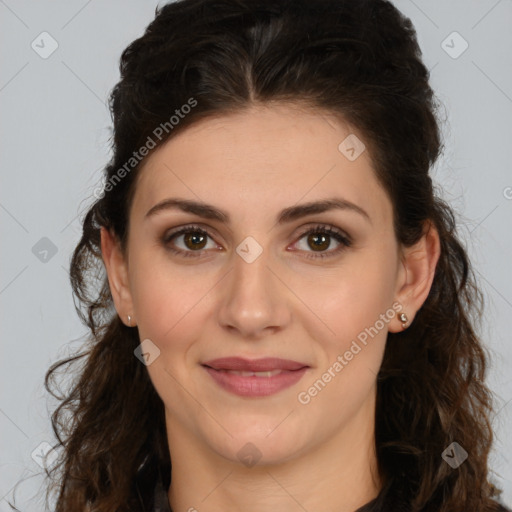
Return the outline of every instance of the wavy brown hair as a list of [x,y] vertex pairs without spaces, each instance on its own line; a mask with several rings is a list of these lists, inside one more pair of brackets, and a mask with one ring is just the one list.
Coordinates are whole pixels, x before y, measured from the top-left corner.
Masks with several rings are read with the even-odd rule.
[[[499,509],[494,497],[500,493],[488,480],[488,456],[494,439],[490,422],[494,398],[484,383],[489,357],[476,332],[484,304],[465,249],[457,235],[455,215],[434,187],[429,172],[442,150],[438,102],[433,94],[412,23],[386,0],[183,0],[160,7],[144,34],[125,49],[120,62],[121,78],[111,93],[110,103],[113,120],[113,157],[104,170],[106,181],[113,177],[151,137],[157,147],[200,119],[240,111],[256,103],[290,102],[330,111],[357,128],[365,137],[379,180],[393,203],[395,238],[406,248],[421,239],[427,221],[432,222],[440,235],[441,253],[429,295],[407,331],[389,334],[378,379],[375,434],[379,472],[385,484],[376,502],[360,510],[399,510],[397,502],[410,512],[491,512]],[[85,511],[104,512],[142,510],[150,498],[143,489],[152,488],[160,469],[169,481],[171,462],[166,436],[163,403],[151,383],[147,370],[132,353],[140,342],[137,329],[125,326],[116,314],[101,257],[100,227],[110,229],[126,251],[129,212],[136,185],[139,163],[111,187],[107,187],[84,215],[82,236],[72,256],[70,272],[77,310],[92,334],[83,352],[55,363],[46,373],[45,386],[61,402],[51,418],[62,456],[50,474],[55,477],[56,512]],[[60,396],[52,390],[59,367],[81,362],[69,389]],[[470,455],[458,469],[452,469],[441,457],[443,450],[456,440]],[[169,118],[193,97],[197,104],[171,128]],[[167,121],[167,131],[156,141],[154,129]]]

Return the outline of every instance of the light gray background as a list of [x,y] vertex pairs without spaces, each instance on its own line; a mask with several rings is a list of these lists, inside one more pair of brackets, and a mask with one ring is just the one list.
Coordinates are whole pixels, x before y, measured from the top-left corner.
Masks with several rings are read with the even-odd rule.
[[[70,255],[80,235],[78,216],[89,203],[93,190],[100,182],[100,170],[109,158],[110,117],[104,100],[118,79],[118,59],[126,45],[141,34],[153,16],[157,0],[0,0],[0,115],[1,165],[0,214],[2,247],[0,274],[1,336],[0,401],[0,512],[11,510],[5,501],[20,478],[33,476],[17,487],[17,502],[24,511],[41,510],[42,471],[30,455],[43,442],[53,442],[48,414],[56,405],[43,390],[43,375],[51,363],[77,348],[86,332],[74,312],[67,271]],[[488,382],[495,393],[499,412],[493,423],[497,439],[491,461],[493,480],[504,489],[504,502],[512,505],[512,350],[509,321],[512,316],[511,229],[512,199],[512,64],[512,0],[394,0],[397,7],[414,21],[427,66],[432,70],[432,85],[446,108],[445,153],[435,170],[434,178],[444,189],[444,195],[459,214],[460,227],[486,296],[487,305],[483,335],[493,357]],[[48,32],[59,47],[45,59],[32,48],[32,41],[41,55],[51,50],[52,41],[41,32]],[[48,252],[42,237],[50,239],[57,253]],[[469,46],[461,55],[465,40]]]

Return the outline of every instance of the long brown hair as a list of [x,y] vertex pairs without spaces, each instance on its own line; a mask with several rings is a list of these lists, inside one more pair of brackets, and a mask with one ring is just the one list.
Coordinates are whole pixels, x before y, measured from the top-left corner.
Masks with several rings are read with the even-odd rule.
[[[463,245],[457,237],[455,216],[433,185],[429,172],[442,150],[438,114],[440,105],[433,94],[412,23],[386,0],[183,0],[161,7],[146,32],[123,52],[120,65],[121,77],[110,98],[114,129],[112,159],[105,168],[105,186],[83,218],[83,233],[71,260],[70,275],[78,312],[91,332],[89,343],[80,354],[57,362],[47,371],[45,386],[51,394],[56,372],[63,365],[81,363],[72,385],[51,417],[62,458],[52,471],[58,492],[56,512],[91,510],[101,512],[140,510],[146,498],[135,483],[143,471],[150,486],[161,467],[168,476],[171,463],[166,437],[163,403],[153,387],[146,369],[133,354],[140,342],[137,329],[124,326],[114,309],[100,253],[100,226],[110,229],[126,248],[128,216],[140,162],[131,160],[135,151],[150,144],[158,146],[205,117],[238,111],[254,103],[300,102],[341,115],[365,136],[379,178],[393,203],[395,236],[401,245],[410,246],[421,238],[425,221],[431,221],[440,234],[441,254],[428,298],[406,332],[390,333],[377,383],[376,442],[379,471],[387,487],[380,500],[384,510],[391,510],[391,495],[400,496],[410,512],[494,511],[498,507],[492,498],[500,492],[488,481],[488,459],[493,437],[490,420],[493,411],[492,396],[485,383],[488,355],[476,333],[484,304]],[[469,453],[468,459],[454,470],[440,456],[455,441]]]

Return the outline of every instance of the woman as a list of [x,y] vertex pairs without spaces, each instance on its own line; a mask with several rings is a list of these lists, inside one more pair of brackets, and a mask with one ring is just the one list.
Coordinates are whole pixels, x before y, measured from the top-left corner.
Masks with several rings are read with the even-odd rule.
[[[54,429],[63,447],[56,511],[171,510],[175,511],[273,510],[486,512],[506,509],[496,502],[499,491],[489,482],[487,461],[493,438],[490,423],[492,396],[484,382],[488,360],[473,323],[482,303],[465,250],[457,238],[452,210],[435,194],[428,172],[442,151],[434,97],[411,22],[385,0],[184,0],[162,7],[144,35],[126,49],[121,58],[121,79],[112,92],[114,156],[105,171],[106,181],[84,219],[82,236],[71,262],[71,279],[83,319],[91,330],[91,346],[75,358],[55,364],[47,373],[46,386],[61,364],[84,358],[78,381],[53,416]],[[62,420],[65,412],[73,415],[69,424]]]

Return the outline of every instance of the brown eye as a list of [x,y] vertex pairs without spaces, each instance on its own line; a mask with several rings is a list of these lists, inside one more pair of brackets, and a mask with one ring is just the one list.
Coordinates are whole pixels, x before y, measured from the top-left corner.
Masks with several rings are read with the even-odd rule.
[[330,245],[330,238],[324,234],[320,233],[313,233],[308,235],[307,241],[311,248],[312,248],[316,251],[322,251],[328,249]]
[[[304,252],[306,257],[314,259],[335,256],[352,245],[351,238],[332,226],[320,225],[308,230],[302,234],[297,244],[299,249]],[[339,245],[332,250],[328,250],[334,242]],[[304,243],[300,243],[304,238]]]
[[204,248],[207,242],[207,237],[209,236],[198,232],[189,232],[185,234],[183,239],[186,246],[190,249],[195,250],[199,249],[199,250]]
[[[194,257],[201,256],[203,252],[210,248],[218,248],[210,234],[199,227],[193,226],[187,226],[175,231],[171,232],[164,235],[161,240],[163,246],[168,250],[177,255],[187,257]],[[211,244],[211,247],[207,247],[209,240]]]

